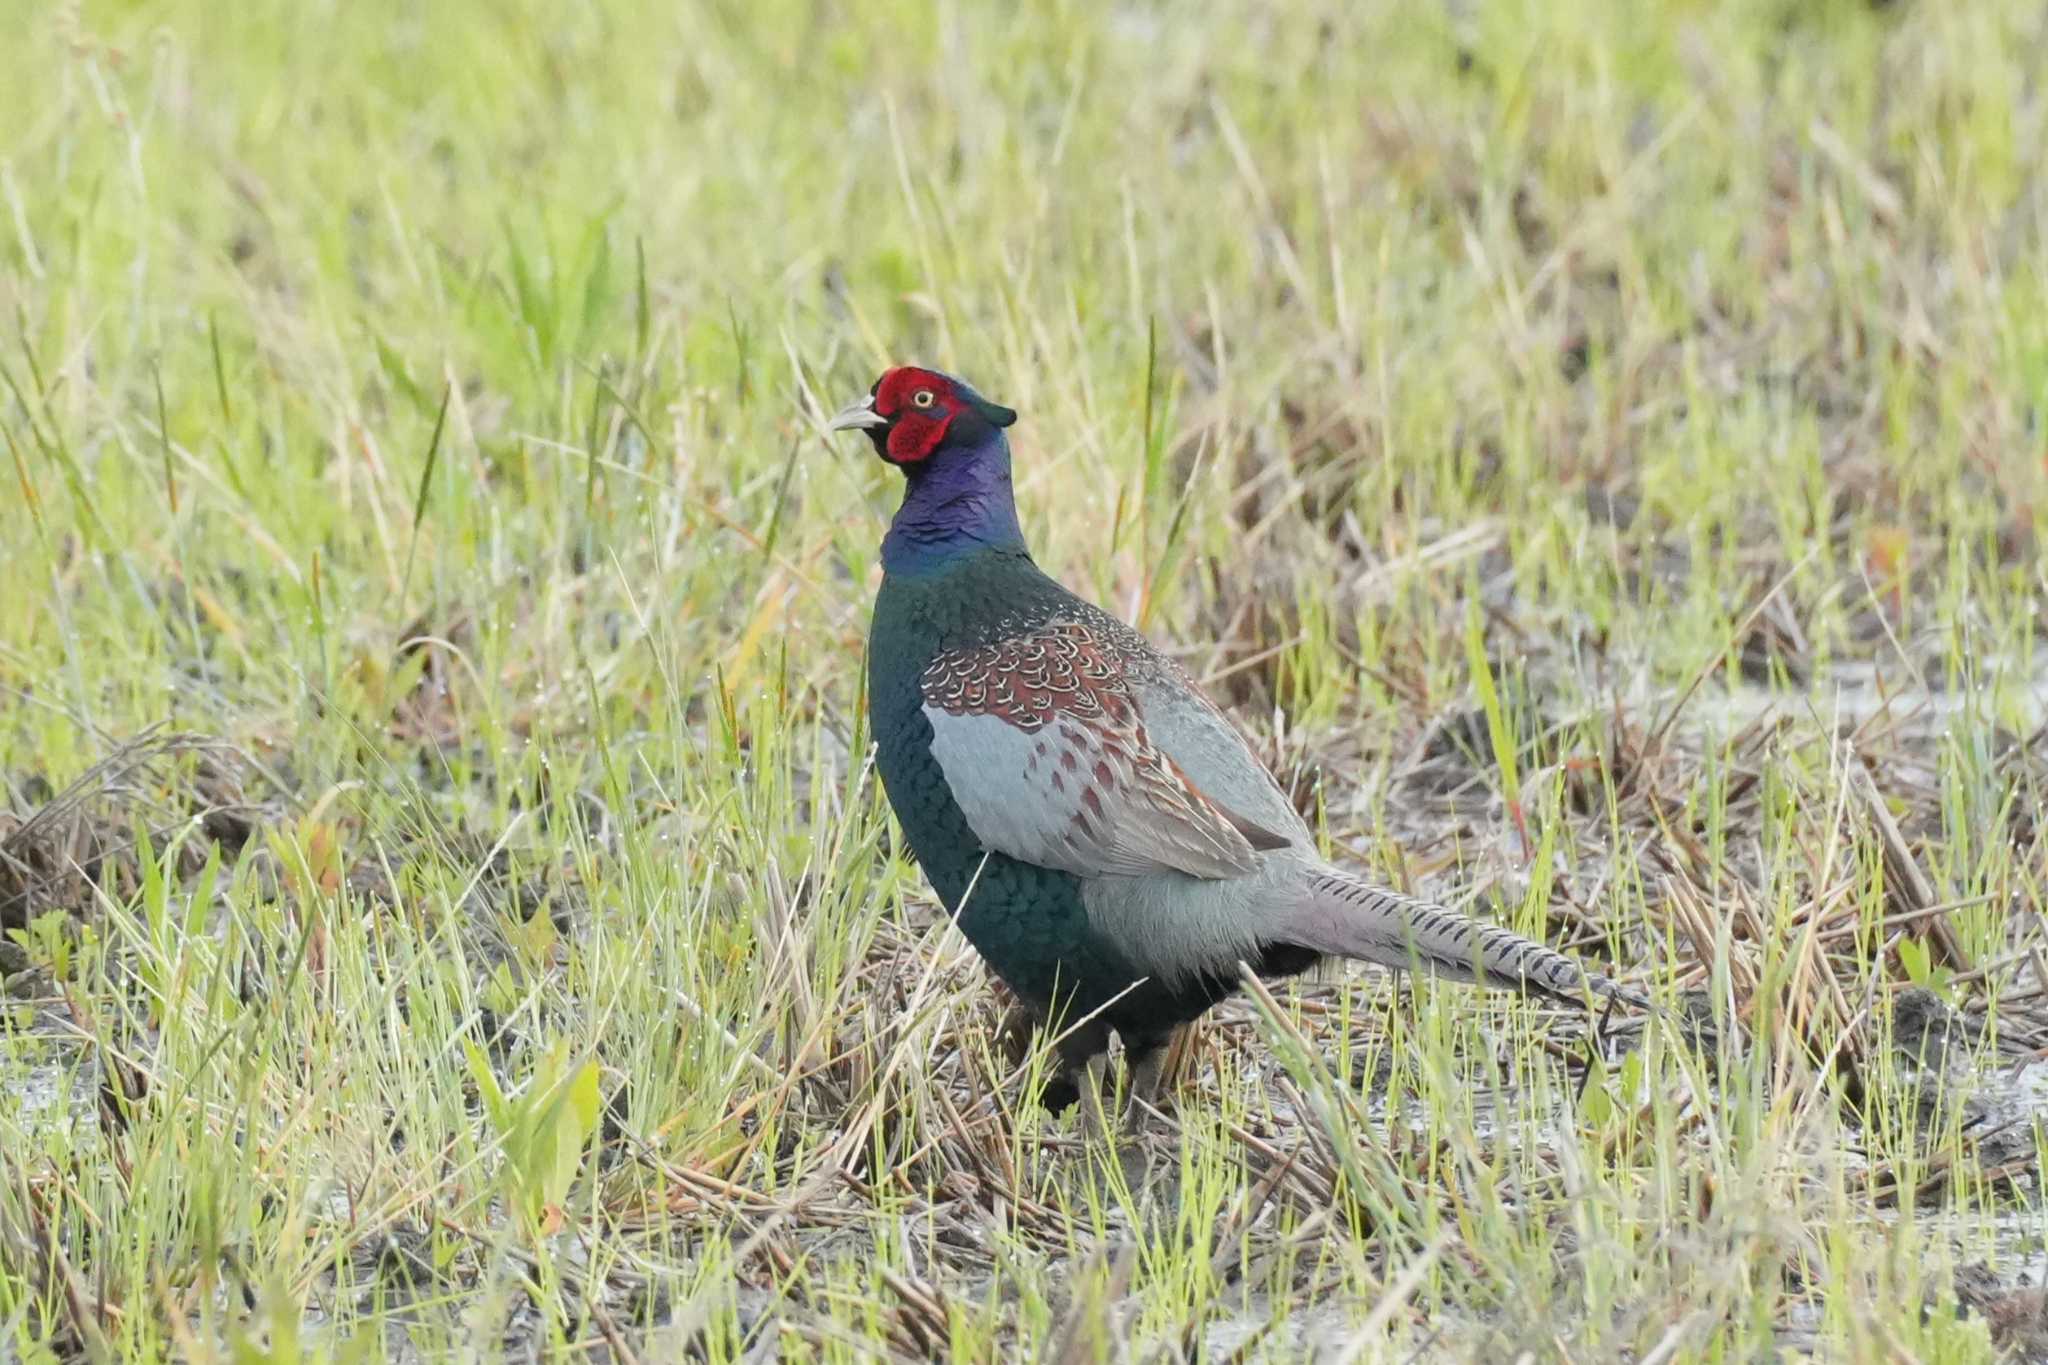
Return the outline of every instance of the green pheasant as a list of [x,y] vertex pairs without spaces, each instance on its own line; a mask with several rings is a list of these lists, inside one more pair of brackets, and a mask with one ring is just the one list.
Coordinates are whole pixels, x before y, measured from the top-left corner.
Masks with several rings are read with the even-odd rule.
[[1239,986],[1241,962],[1263,977],[1297,974],[1328,954],[1426,971],[1457,980],[1581,1001],[1616,989],[1563,954],[1501,928],[1372,884],[1321,859],[1305,824],[1235,728],[1183,670],[1123,623],[1066,590],[1033,563],[1016,516],[1006,429],[1018,416],[950,375],[900,366],[831,419],[832,430],[859,429],[906,478],[906,493],[881,547],[884,573],[870,632],[869,705],[879,774],[915,858],[979,955],[1034,1013],[1068,1025],[1048,1103],[1097,1094],[1111,1029],[1127,1051],[1134,1097],[1156,1098],[1164,1042]]

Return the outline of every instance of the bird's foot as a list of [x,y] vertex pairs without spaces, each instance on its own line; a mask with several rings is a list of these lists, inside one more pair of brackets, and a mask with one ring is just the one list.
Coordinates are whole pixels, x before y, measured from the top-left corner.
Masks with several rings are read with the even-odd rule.
[[1128,1139],[1118,1146],[1116,1153],[1124,1187],[1134,1197],[1143,1196],[1151,1186],[1156,1171],[1150,1146],[1141,1139]]
[[1131,1091],[1119,1122],[1112,1122],[1106,1097],[1113,1095],[1108,1077],[1106,1055],[1093,1056],[1078,1075],[1083,1136],[1101,1155],[1114,1157],[1126,1188],[1133,1196],[1144,1192],[1156,1174],[1154,1143],[1150,1142],[1156,1111],[1154,1103],[1161,1093],[1161,1067],[1158,1053],[1138,1057],[1132,1068]]

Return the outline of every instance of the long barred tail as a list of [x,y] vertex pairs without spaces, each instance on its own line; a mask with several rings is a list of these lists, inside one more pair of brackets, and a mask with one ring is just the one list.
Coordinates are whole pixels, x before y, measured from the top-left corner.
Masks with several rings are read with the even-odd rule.
[[1337,869],[1324,867],[1308,874],[1302,899],[1285,919],[1285,939],[1322,953],[1407,969],[1419,968],[1450,979],[1492,988],[1517,990],[1583,1005],[1590,993],[1641,1006],[1641,998],[1581,966],[1571,957],[1499,926],[1485,924],[1447,908],[1376,885]]

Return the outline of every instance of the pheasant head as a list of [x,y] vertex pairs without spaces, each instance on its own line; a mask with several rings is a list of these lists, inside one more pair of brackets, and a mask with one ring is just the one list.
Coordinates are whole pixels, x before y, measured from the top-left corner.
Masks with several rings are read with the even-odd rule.
[[988,401],[963,381],[939,371],[910,366],[889,369],[874,383],[867,397],[840,410],[830,421],[830,430],[864,429],[881,459],[910,471],[954,452],[976,452],[989,447],[995,432],[1016,422],[1016,411]]
[[1011,481],[1009,446],[1003,430],[1017,421],[1016,411],[985,399],[964,381],[939,371],[913,366],[887,369],[864,398],[843,408],[830,419],[830,430],[863,430],[880,458],[904,471],[908,487],[882,546],[884,570],[893,573],[922,573],[957,561],[961,555],[980,549],[1024,550]]

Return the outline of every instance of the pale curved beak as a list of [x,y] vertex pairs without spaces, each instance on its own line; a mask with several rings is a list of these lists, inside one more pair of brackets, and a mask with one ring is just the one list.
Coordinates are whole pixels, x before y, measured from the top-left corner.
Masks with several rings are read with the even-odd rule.
[[867,395],[837,411],[828,421],[828,431],[835,431],[876,428],[887,425],[889,419],[874,410],[874,395]]

